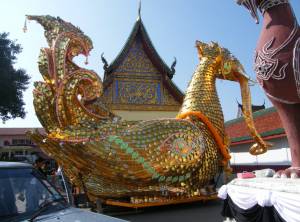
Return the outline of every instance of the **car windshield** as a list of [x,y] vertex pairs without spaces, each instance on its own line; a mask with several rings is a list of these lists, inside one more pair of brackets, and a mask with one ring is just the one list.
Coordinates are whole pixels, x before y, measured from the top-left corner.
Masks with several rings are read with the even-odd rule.
[[41,175],[34,170],[30,168],[22,168],[18,169],[0,169],[0,218],[6,219],[7,218],[17,218],[22,217],[27,215],[31,215],[38,211],[43,203],[52,201],[57,199],[61,199],[62,197]]

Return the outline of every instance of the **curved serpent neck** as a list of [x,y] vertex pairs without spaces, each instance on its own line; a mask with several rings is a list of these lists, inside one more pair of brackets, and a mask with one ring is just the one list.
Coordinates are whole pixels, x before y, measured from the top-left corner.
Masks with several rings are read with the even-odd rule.
[[216,79],[215,75],[216,71],[214,60],[210,58],[202,58],[199,65],[194,73],[192,78],[187,89],[185,97],[179,114],[191,111],[198,111],[206,115],[211,122],[218,131],[218,132],[223,139],[225,133],[224,130],[224,119],[223,114],[217,93],[216,88]]

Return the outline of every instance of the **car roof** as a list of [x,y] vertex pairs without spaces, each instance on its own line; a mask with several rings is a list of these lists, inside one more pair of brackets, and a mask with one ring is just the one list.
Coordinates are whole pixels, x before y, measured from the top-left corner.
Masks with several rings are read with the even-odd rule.
[[32,168],[32,165],[27,163],[17,162],[10,162],[0,161],[0,169],[5,168]]

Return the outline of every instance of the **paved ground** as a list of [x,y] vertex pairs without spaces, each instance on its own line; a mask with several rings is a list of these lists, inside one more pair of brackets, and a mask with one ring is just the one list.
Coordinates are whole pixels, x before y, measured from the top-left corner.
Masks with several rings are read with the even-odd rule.
[[159,207],[154,208],[146,209],[140,212],[123,215],[114,215],[112,216],[135,222],[222,222],[223,218],[220,213],[222,206],[221,201],[215,200],[217,201],[211,201],[204,203],[195,203],[182,205],[178,205]]

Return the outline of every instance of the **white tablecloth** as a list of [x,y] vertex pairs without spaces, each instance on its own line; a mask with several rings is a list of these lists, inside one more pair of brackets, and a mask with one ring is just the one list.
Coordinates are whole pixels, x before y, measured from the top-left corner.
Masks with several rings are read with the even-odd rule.
[[300,179],[289,179],[257,178],[251,179],[235,179],[230,183],[221,187],[217,195],[222,199],[226,199],[228,194],[236,205],[242,209],[246,210],[256,205],[257,204],[263,207],[268,206],[273,206],[282,218],[288,222],[300,222]]

